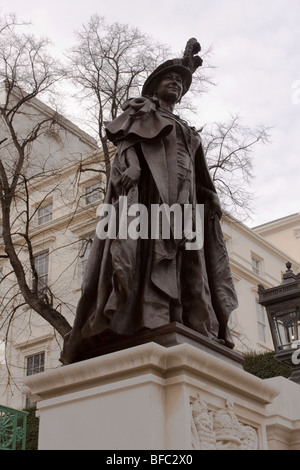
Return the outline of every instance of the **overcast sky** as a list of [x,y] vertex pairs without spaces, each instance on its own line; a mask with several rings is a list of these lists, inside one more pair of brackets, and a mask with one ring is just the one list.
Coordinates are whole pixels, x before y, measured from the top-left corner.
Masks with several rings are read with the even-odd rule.
[[300,0],[120,0],[87,0],[83,2],[67,0],[1,0],[2,11],[17,13],[20,19],[31,20],[37,33],[47,35],[61,50],[71,46],[74,41],[73,32],[89,20],[90,16],[96,13],[103,16],[110,22],[126,23],[135,26],[155,39],[168,45],[174,51],[181,51],[190,37],[197,37],[204,50],[212,46],[213,52],[210,60],[215,67],[214,78],[217,85],[201,98],[198,116],[200,125],[212,121],[226,119],[230,113],[237,113],[242,117],[244,125],[253,127],[261,124],[272,127],[271,142],[268,146],[257,146],[255,153],[255,179],[252,184],[254,196],[254,215],[246,222],[250,227],[292,214],[300,211],[300,153],[299,148],[300,120]]

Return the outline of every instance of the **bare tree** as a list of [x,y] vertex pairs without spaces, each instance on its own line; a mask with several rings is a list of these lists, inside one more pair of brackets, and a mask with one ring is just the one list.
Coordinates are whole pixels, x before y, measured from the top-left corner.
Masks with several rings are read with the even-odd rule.
[[138,29],[119,23],[108,24],[103,17],[94,14],[83,28],[76,33],[77,44],[67,53],[70,62],[69,74],[78,90],[78,95],[82,107],[86,112],[84,119],[85,125],[89,124],[91,132],[98,140],[103,152],[105,166],[103,170],[107,180],[109,179],[111,162],[110,160],[111,154],[104,127],[106,121],[111,121],[120,113],[122,104],[129,98],[137,96],[140,91],[140,87],[146,77],[154,68],[159,61],[166,56],[168,49],[159,43],[154,42],[152,38],[142,33]]
[[[36,312],[58,331],[62,336],[70,329],[70,325],[64,317],[40,292],[30,232],[30,222],[32,218],[29,209],[29,200],[28,187],[29,181],[47,167],[46,162],[33,160],[31,153],[33,145],[43,135],[59,125],[59,120],[56,112],[49,112],[42,116],[36,110],[33,104],[36,97],[50,92],[51,88],[61,79],[62,73],[56,62],[51,56],[48,50],[50,42],[46,39],[38,39],[27,32],[23,32],[24,25],[18,25],[14,16],[7,19],[2,18],[0,38],[0,72],[1,86],[0,123],[1,140],[0,153],[0,193],[2,236],[5,252],[4,256],[8,258],[18,284],[19,289],[26,304]],[[25,246],[31,271],[30,277],[26,273],[21,254],[23,254]],[[15,211],[16,206],[23,208],[19,211]],[[14,242],[17,237],[18,243]]]
[[269,140],[269,129],[262,125],[256,128],[252,128],[242,125],[241,120],[238,116],[232,115],[229,119],[224,122],[216,122],[206,126],[201,131],[202,139],[205,153],[211,175],[217,189],[224,210],[239,218],[247,217],[251,212],[251,188],[250,184],[254,177],[253,158],[253,153],[258,143],[267,144]]

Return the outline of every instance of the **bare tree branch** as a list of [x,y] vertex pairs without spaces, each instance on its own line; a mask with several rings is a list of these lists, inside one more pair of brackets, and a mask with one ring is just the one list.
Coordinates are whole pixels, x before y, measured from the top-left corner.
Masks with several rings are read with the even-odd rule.
[[208,162],[208,166],[225,210],[240,218],[247,216],[251,213],[251,189],[250,185],[254,176],[253,169],[253,152],[257,144],[260,143],[264,145],[268,143],[270,129],[263,126],[253,129],[242,125],[239,116],[232,115],[226,122],[213,123],[209,126],[204,126],[201,132],[205,154]]

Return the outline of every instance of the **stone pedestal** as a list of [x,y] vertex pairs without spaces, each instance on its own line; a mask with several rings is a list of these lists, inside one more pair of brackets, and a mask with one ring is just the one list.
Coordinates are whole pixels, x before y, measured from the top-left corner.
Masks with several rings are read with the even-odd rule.
[[222,359],[191,344],[179,344],[168,347],[151,342],[91,359],[25,378],[25,391],[37,404],[40,421],[39,450],[103,449],[108,450],[151,450],[234,449],[268,449],[266,421],[268,415],[267,406],[271,404],[279,392],[277,386],[262,380],[244,371],[239,364]]
[[267,406],[268,413],[268,417],[266,421],[266,425],[268,440],[268,445],[270,450],[300,450],[300,385],[292,381],[282,377],[275,377],[271,379],[267,379],[267,383],[277,388],[280,392],[271,404]]

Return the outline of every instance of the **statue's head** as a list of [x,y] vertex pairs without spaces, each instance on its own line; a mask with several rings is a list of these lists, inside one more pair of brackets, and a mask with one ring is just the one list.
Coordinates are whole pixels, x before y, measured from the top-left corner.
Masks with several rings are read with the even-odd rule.
[[192,81],[192,75],[198,67],[202,65],[202,59],[197,55],[201,48],[199,43],[194,37],[188,41],[182,58],[172,59],[165,62],[157,67],[150,75],[145,82],[143,87],[142,94],[144,96],[154,96],[159,84],[164,77],[168,75],[180,75],[182,82],[182,93],[180,98],[188,92]]

